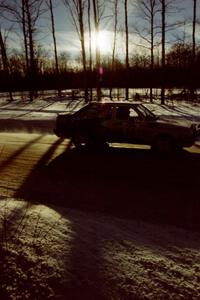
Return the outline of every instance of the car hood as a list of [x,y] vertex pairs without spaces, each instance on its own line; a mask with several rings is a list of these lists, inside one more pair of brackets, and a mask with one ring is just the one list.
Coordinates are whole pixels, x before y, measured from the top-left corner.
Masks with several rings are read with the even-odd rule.
[[64,112],[63,113],[59,113],[58,117],[59,116],[64,117],[68,117],[69,115],[69,117],[74,114],[71,112],[66,112],[68,113]]

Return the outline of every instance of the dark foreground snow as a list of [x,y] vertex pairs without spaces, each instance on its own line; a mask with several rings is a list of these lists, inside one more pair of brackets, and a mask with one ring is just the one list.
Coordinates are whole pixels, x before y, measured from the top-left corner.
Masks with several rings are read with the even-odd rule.
[[139,221],[125,220],[98,214],[83,212],[31,203],[9,199],[0,201],[1,241],[0,284],[0,299],[145,299],[200,299],[200,234],[176,228],[171,226],[155,225]]

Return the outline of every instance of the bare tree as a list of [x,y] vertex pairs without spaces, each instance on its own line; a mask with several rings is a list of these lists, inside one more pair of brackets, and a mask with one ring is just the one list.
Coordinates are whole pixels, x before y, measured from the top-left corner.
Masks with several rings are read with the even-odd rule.
[[193,78],[195,70],[196,52],[196,24],[197,20],[196,19],[197,1],[195,0],[193,0],[193,12],[192,29],[192,58],[191,75],[191,86],[190,90],[191,100],[194,100],[195,96],[194,86],[193,82]]
[[174,4],[174,1],[172,0],[158,0],[160,1],[161,9],[161,59],[162,75],[161,94],[161,104],[164,104],[165,102],[165,69],[166,49],[166,32],[172,30],[177,29],[178,27],[183,25],[183,22],[177,20],[170,24],[169,25],[166,21],[166,15],[173,12],[174,14],[177,10],[177,8]]
[[84,17],[86,5],[86,0],[63,0],[63,2],[69,11],[70,13],[72,18],[72,22],[75,27],[77,33],[81,44],[82,62],[83,69],[84,73],[84,78],[85,84],[84,82],[85,88],[85,100],[88,101],[88,97],[87,78],[87,66],[86,59],[85,40],[85,34]]
[[[33,101],[33,98],[37,95],[35,83],[37,75],[37,71],[36,46],[35,34],[37,31],[36,23],[38,19],[42,12],[41,5],[42,7],[43,0],[22,0],[21,3],[21,14],[19,10],[18,16],[18,20],[21,22],[23,30],[24,40],[25,51],[28,77],[29,79],[30,101]],[[15,11],[18,12],[18,10]]]
[[[0,52],[2,61],[3,69],[7,77],[8,76],[10,75],[9,67],[9,63],[7,55],[6,47],[5,44],[1,30],[1,26],[0,29]],[[10,101],[13,101],[12,91],[10,85],[9,87],[9,91]]]
[[[158,32],[158,30],[156,22],[156,17],[159,11],[159,1],[157,0],[138,0],[137,3],[137,7],[139,11],[140,25],[139,27],[143,26],[142,27],[142,31],[138,26],[134,26],[136,30],[136,33],[144,40],[147,45],[146,47],[150,50],[150,58],[151,60],[150,67],[152,71],[154,68],[154,49],[156,45],[155,39]],[[152,87],[150,87],[150,100],[151,102],[153,98]],[[143,22],[140,22],[142,18]]]
[[112,57],[112,70],[114,69],[115,57],[116,53],[116,49],[117,35],[118,18],[118,6],[119,0],[114,0],[113,4],[114,6],[114,22],[113,41]]
[[4,17],[13,22],[19,25],[22,30],[23,34],[24,44],[26,63],[27,70],[26,70],[29,81],[30,98],[31,102],[36,94],[36,88],[35,84],[37,72],[36,47],[36,38],[35,38],[37,31],[37,21],[43,12],[42,7],[43,0],[4,0]]
[[192,34],[192,53],[193,63],[194,63],[196,55],[196,17],[197,1],[195,0],[193,0],[193,19]]
[[174,44],[171,47],[166,55],[166,64],[169,66],[176,66],[177,71],[178,70],[182,70],[182,69],[186,70],[190,70],[192,63],[192,46],[190,43],[186,43],[181,41]]
[[[129,34],[128,17],[128,0],[124,0],[124,5],[125,21],[125,43],[126,47],[125,45],[126,53],[125,58],[126,74],[129,74]],[[126,85],[126,93],[125,97],[127,101],[129,98],[129,89]],[[128,80],[125,81],[128,83]]]
[[34,48],[35,45],[34,44],[33,34],[34,30],[34,25],[31,12],[31,8],[29,0],[25,0],[25,10],[27,17],[27,26],[28,38],[29,52],[30,58],[29,56],[30,61],[29,70],[29,79],[32,83],[30,86],[30,99],[32,102],[35,91],[34,83],[35,79],[36,67],[35,55]]
[[[54,14],[53,9],[52,0],[46,0],[46,3],[50,13],[51,23],[51,30],[53,39],[54,53],[55,62],[56,74],[57,76],[59,73],[59,67],[57,51],[57,44],[56,40],[55,27]],[[62,89],[58,88],[58,96],[61,97],[61,90]]]
[[[161,4],[161,32],[162,30],[161,38],[162,56],[161,61],[162,71],[164,74],[165,64],[165,42],[166,24],[166,20],[165,22],[166,14],[166,4],[165,0],[160,0]],[[162,81],[161,92],[161,104],[164,104],[165,102],[165,92],[164,81],[163,83]],[[163,82],[164,78],[162,78],[162,80]]]
[[99,28],[100,15],[99,4],[99,0],[93,0],[93,7],[94,23],[95,35],[96,41],[95,45],[96,49],[95,48],[96,60],[96,65],[97,83],[97,97],[98,101],[99,101],[101,97],[100,80],[100,51],[99,46],[97,40],[98,42]]
[[105,17],[104,15],[105,9],[105,0],[93,0],[93,7],[94,25],[94,30],[96,41],[96,50],[95,48],[96,56],[96,62],[100,67],[101,59],[101,55],[99,47],[98,38],[100,30],[100,26],[102,21]]
[[[88,41],[89,57],[89,71],[91,75],[92,67],[92,35],[91,18],[91,0],[87,0],[87,9],[88,25]],[[91,88],[90,86],[90,101],[92,100],[93,96],[92,86]]]
[[[8,57],[7,52],[6,41],[6,37],[4,40],[1,27],[1,23],[0,25],[0,55],[3,68],[5,74],[8,76],[10,75],[10,69]],[[0,4],[0,18],[2,17],[4,12],[7,8],[4,1],[1,1]],[[11,86],[9,86],[9,91],[10,101],[13,101],[13,98]]]
[[29,66],[29,56],[28,52],[29,54],[28,47],[28,34],[26,26],[26,15],[25,4],[25,0],[22,0],[21,3],[21,16],[18,18],[21,19],[22,29],[23,33],[24,47],[25,53],[26,65],[26,69],[28,72]]
[[88,0],[87,3],[88,8],[88,12],[87,17],[88,15],[88,30],[89,40],[88,38],[89,42],[89,69],[91,72],[92,68],[92,37],[91,39],[92,34],[90,33],[92,33],[91,28],[91,0]]
[[[112,55],[111,70],[111,74],[114,70],[115,62],[116,53],[117,37],[118,18],[118,8],[119,0],[114,0],[112,4],[113,4],[112,11],[114,8],[114,22],[113,26],[114,24],[113,37],[113,44]],[[110,89],[110,98],[112,98],[112,86]]]

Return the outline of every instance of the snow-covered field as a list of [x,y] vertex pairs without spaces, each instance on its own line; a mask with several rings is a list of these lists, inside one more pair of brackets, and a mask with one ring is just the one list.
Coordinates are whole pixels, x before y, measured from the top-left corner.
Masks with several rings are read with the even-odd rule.
[[[37,300],[48,299],[106,299],[110,300],[165,299],[200,299],[200,233],[189,231],[172,226],[153,224],[137,220],[131,220],[108,216],[104,214],[80,211],[37,203],[38,199],[33,203],[2,197],[0,196],[0,299],[33,299]],[[59,101],[55,98],[44,100],[40,98],[32,103],[25,99],[20,98],[11,103],[0,99],[0,121],[1,131],[9,131],[52,132],[56,117],[59,112],[76,110],[85,104],[83,100],[70,101],[64,98]],[[163,107],[158,103],[146,103],[156,114],[194,122],[200,122],[200,103],[191,104],[187,102],[168,102]]]

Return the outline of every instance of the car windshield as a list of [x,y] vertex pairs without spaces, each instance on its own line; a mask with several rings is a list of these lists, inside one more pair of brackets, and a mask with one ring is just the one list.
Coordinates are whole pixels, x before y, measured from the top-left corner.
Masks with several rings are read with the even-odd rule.
[[139,114],[146,118],[153,118],[155,119],[156,117],[151,111],[144,106],[140,104],[139,103],[136,107],[137,110]]

